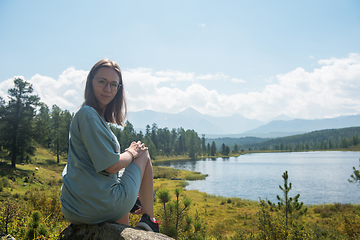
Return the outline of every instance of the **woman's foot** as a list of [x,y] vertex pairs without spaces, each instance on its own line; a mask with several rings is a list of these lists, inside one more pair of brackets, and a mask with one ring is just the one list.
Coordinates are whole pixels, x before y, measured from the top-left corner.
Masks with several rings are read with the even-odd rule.
[[159,233],[159,228],[160,222],[155,220],[156,219],[152,219],[146,214],[144,214],[141,219],[136,225],[136,227],[147,231],[151,231]]

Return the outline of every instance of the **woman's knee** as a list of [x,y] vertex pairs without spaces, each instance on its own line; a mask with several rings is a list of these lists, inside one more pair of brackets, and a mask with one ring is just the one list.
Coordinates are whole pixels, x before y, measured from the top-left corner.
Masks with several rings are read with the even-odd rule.
[[143,174],[145,170],[149,163],[151,166],[151,161],[148,151],[145,152],[139,157],[135,159],[134,158],[134,162],[140,167],[141,170]]

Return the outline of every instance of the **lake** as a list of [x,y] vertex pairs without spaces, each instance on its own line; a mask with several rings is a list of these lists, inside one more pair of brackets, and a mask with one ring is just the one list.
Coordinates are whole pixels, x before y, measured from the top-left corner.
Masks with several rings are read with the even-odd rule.
[[279,185],[284,185],[282,174],[287,170],[289,177],[288,183],[292,182],[292,188],[288,194],[293,197],[300,193],[299,201],[309,204],[338,203],[360,203],[360,184],[348,182],[354,166],[359,170],[359,164],[360,152],[327,151],[329,152],[297,152],[275,153],[263,153],[247,154],[236,157],[222,158],[206,158],[199,160],[171,161],[153,165],[160,166],[165,166],[193,171],[198,171],[209,176],[204,180],[192,181],[188,181],[187,190],[198,190],[209,194],[227,197],[236,197],[258,201],[259,198],[266,199],[277,202],[276,195],[282,196],[283,192],[280,190]]

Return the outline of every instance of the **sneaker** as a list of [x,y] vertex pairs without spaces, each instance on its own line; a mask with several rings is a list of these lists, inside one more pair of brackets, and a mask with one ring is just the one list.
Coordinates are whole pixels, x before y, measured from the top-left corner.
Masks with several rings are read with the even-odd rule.
[[133,207],[130,211],[130,213],[135,213],[135,211],[141,208],[141,203],[139,199],[137,199],[135,205]]
[[159,233],[159,228],[160,222],[155,220],[156,221],[151,220],[151,218],[146,214],[144,214],[141,219],[136,225],[136,227],[147,231],[151,231]]

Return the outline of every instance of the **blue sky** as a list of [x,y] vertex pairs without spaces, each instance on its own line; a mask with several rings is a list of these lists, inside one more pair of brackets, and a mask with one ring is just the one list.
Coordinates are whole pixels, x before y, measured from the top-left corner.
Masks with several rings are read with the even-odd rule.
[[150,1],[46,1],[0,0],[0,96],[5,98],[15,76],[21,77],[33,84],[36,93],[50,107],[54,104],[74,112],[82,102],[84,83],[87,73],[94,63],[105,57],[118,62],[123,72],[129,111],[151,110],[174,113],[192,107],[202,113],[217,116],[228,116],[236,113],[254,119],[267,120],[283,114],[291,117],[308,119],[334,117],[344,115],[360,114],[360,5],[360,1],[354,0],[332,1],[326,0],[308,1]]

